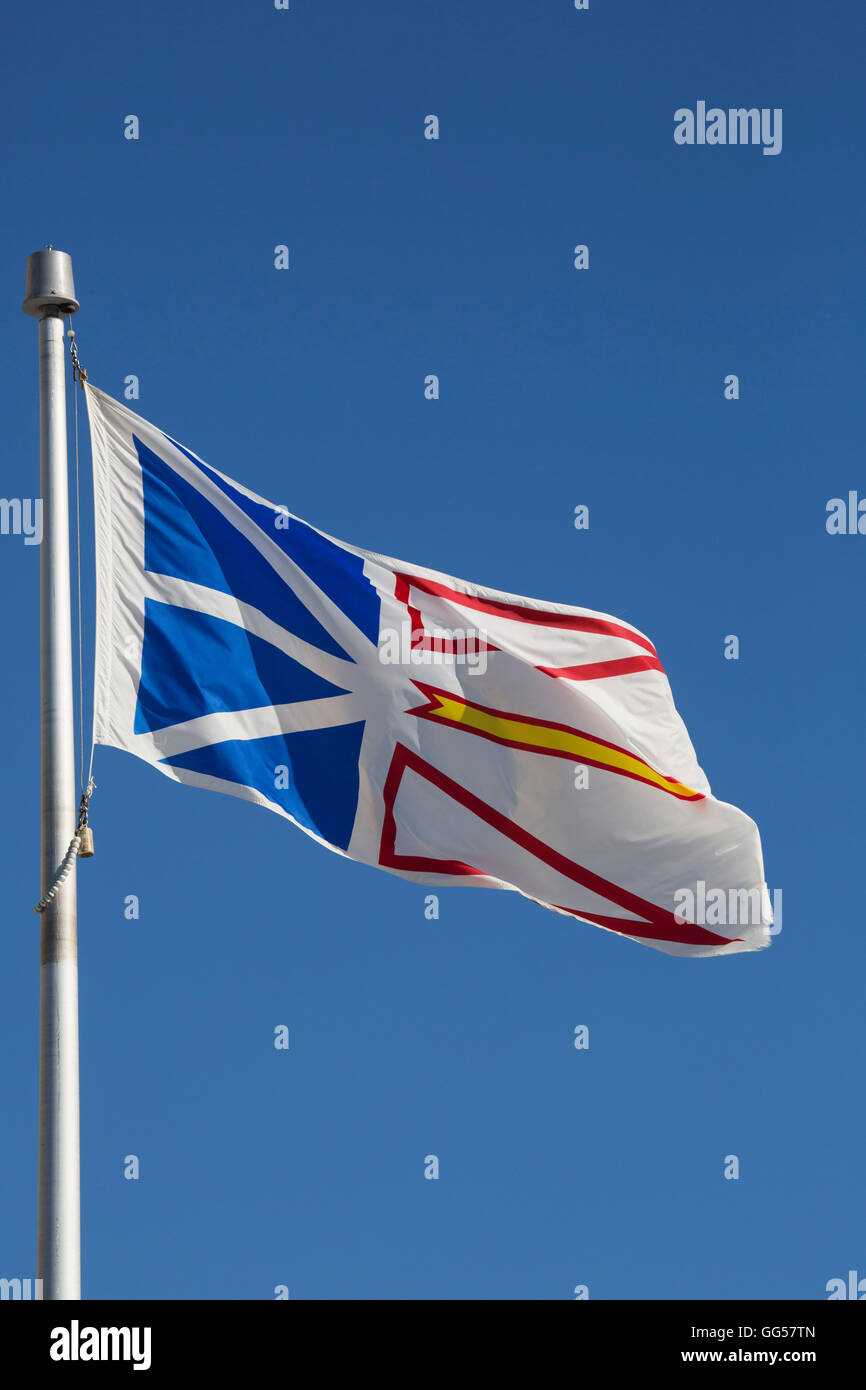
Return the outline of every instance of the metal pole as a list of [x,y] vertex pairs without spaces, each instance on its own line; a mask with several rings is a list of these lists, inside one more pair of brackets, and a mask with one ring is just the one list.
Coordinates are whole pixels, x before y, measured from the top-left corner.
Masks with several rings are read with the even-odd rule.
[[[51,885],[76,829],[68,490],[63,316],[77,311],[70,258],[49,248],[29,256],[24,311],[38,318],[40,421],[40,467],[43,527],[40,561],[42,832],[41,877],[43,894]],[[41,918],[39,1120],[37,1277],[42,1280],[42,1297],[47,1300],[80,1300],[80,1186],[77,935],[75,867]]]

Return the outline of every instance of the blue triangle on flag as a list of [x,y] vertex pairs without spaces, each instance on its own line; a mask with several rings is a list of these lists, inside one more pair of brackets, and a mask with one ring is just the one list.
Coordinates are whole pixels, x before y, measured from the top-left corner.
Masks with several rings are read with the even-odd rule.
[[358,764],[364,728],[363,722],[249,740],[228,740],[162,759],[162,763],[254,788],[329,843],[345,850],[349,845],[356,812],[359,786]]
[[295,635],[326,652],[348,660],[352,659],[326,630],[249,539],[222,514],[220,510],[137,437],[133,436],[141,466],[145,525],[145,570],[177,578],[231,595],[252,606]]
[[134,725],[135,733],[152,731],[217,712],[232,712],[329,697],[349,693],[313,672],[270,643],[235,624],[213,616],[149,599],[145,599],[145,619],[140,678]]

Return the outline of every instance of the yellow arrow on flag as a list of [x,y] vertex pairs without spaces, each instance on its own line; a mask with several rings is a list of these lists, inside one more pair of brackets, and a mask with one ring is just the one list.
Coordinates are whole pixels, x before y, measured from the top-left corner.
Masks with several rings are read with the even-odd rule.
[[602,768],[646,783],[681,799],[694,800],[703,799],[703,794],[656,770],[642,758],[620,747],[565,725],[492,709],[415,681],[414,683],[431,702],[427,705],[406,712],[452,726],[513,748],[555,756]]

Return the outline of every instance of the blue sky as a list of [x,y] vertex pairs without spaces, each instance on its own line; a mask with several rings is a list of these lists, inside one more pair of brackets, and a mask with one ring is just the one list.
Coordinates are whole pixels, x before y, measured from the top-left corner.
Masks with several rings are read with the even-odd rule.
[[[862,7],[790,3],[714,5],[501,0],[313,2],[75,7],[49,2],[4,18],[3,103],[3,497],[32,497],[38,488],[35,326],[19,312],[27,254],[48,242],[72,254],[81,309],[73,326],[92,382],[118,398],[129,373],[141,378],[136,410],[234,478],[344,540],[495,587],[613,613],[652,635],[713,790],[758,820],[770,889],[783,889],[783,928],[767,953],[680,961],[539,909],[515,894],[444,891],[439,921],[424,920],[425,889],[337,858],[277,817],[243,802],[174,785],[126,754],[98,748],[92,817],[98,854],[80,869],[82,1143],[85,1295],[94,1298],[269,1298],[284,1283],[294,1299],[568,1299],[584,1283],[593,1299],[823,1298],[828,1279],[866,1268],[863,1223],[862,616],[865,537],[827,535],[826,502],[866,486],[862,455]],[[35,1275],[39,812],[38,548],[2,535],[4,772],[0,1275]],[[783,151],[674,144],[674,110],[697,104],[783,109]],[[84,448],[84,609],[92,610],[90,492]],[[573,1049],[575,1024],[590,1026],[590,1050]],[[590,246],[590,269],[572,268],[575,244]],[[441,399],[424,400],[426,374],[440,375]],[[571,524],[577,503],[591,507],[588,532]],[[275,271],[273,247],[286,243],[292,268]],[[740,660],[723,659],[725,635],[739,635]],[[287,1054],[271,1044],[277,1024],[292,1031]],[[723,1179],[725,1155],[739,1155],[740,1180]],[[427,114],[440,116],[440,140],[423,139]],[[140,1156],[140,1181],[122,1177],[129,1153]],[[140,140],[123,139],[126,115],[140,117]],[[440,1157],[440,1180],[423,1179],[428,1153]],[[124,919],[126,895],[140,897],[140,920]],[[739,376],[740,400],[723,398],[727,374]]]

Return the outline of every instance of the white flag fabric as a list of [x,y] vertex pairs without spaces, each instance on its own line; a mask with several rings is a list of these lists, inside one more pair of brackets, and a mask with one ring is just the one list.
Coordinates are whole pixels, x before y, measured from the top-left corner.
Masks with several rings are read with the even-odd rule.
[[94,460],[97,567],[97,616],[94,731],[96,741],[134,753],[177,781],[238,796],[276,811],[335,852],[420,883],[517,890],[537,903],[674,955],[704,956],[758,949],[769,944],[772,923],[757,826],[742,811],[712,797],[652,641],[626,622],[588,609],[507,594],[339,542],[227,477],[103,392],[86,386]]

